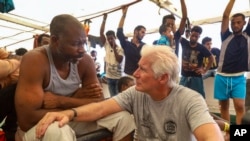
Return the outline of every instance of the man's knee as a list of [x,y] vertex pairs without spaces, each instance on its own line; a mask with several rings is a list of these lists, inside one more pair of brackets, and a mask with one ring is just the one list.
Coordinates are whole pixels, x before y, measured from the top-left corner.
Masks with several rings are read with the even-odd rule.
[[74,140],[75,137],[76,139],[75,134],[71,127],[67,125],[62,126],[64,127],[59,127],[59,123],[57,122],[52,123],[49,127],[48,127],[44,136],[44,138],[51,138],[51,137],[55,139],[56,138],[60,139],[62,138],[66,138]]
[[125,111],[122,111],[108,116],[104,118],[97,121],[98,125],[102,127],[106,128],[110,131],[113,132],[113,140],[119,140],[123,138],[135,130],[135,124],[133,116],[129,113]]
[[[50,141],[56,140],[65,141],[70,140],[75,141],[76,139],[74,131],[67,125],[62,126],[64,127],[59,127],[59,123],[58,122],[54,122],[48,127],[43,137],[43,140]],[[35,140],[36,138],[36,126],[34,127],[24,134],[24,141]]]
[[240,99],[236,98],[238,99],[233,99],[234,103],[235,110],[237,111],[241,111],[245,110],[245,100],[241,99]]
[[[102,119],[97,121],[98,125],[100,126],[104,125],[104,128],[106,124],[107,126],[107,122],[112,127],[122,126],[122,127],[126,126],[124,127],[128,126],[128,123],[131,123],[132,125],[134,124],[134,120],[131,114],[125,111],[121,111],[123,112],[119,112],[108,116]],[[113,131],[112,129],[111,131]]]
[[134,120],[133,116],[129,113],[125,111],[123,111],[115,114],[118,114],[116,115],[118,118],[120,124],[127,124],[129,120],[130,121],[134,121]]

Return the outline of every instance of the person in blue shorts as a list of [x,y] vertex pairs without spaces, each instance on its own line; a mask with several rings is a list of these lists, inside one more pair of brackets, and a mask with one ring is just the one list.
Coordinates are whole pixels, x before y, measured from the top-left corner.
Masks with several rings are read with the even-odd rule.
[[250,37],[250,24],[249,20],[245,30],[243,32],[243,28],[246,23],[244,14],[237,13],[232,16],[231,23],[230,22],[232,31],[229,30],[229,17],[234,4],[236,0],[229,0],[224,12],[222,21],[221,30],[221,38],[222,42],[220,58],[214,85],[214,97],[219,100],[221,108],[220,107],[221,117],[229,121],[230,121],[229,106],[229,99],[232,97],[236,113],[236,124],[241,124],[242,117],[245,113],[245,109],[244,104],[245,106],[246,88],[246,79],[244,76],[245,71],[248,71],[250,66],[249,67],[250,60],[249,56],[250,44],[249,45]]

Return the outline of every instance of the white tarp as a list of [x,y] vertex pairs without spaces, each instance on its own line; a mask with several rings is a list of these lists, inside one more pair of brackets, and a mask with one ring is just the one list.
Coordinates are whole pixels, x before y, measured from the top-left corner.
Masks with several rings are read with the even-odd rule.
[[[56,15],[64,13],[71,14],[77,17],[82,17],[94,13],[103,11],[117,7],[127,3],[133,2],[134,0],[59,0],[14,0],[15,9],[7,14],[3,14],[1,15],[20,19],[22,21],[26,21],[42,27],[47,28],[52,18]],[[163,9],[159,10],[159,7],[154,3],[148,0],[143,0],[129,7],[123,30],[127,33],[131,33],[133,31],[134,27],[140,24],[145,26],[148,29],[158,28],[161,23],[161,19],[165,14],[169,14],[169,12]],[[4,20],[0,20],[0,47],[7,47],[7,50],[12,51],[20,47],[24,47],[31,50],[33,46],[33,35],[43,33],[43,31],[18,25]],[[229,0],[186,0],[188,12],[188,16],[191,21],[204,20],[207,18],[221,16],[228,1]],[[220,47],[220,38],[219,34],[220,30],[220,23],[215,24],[203,25],[203,30],[202,37],[207,36],[212,36],[215,46]],[[109,14],[106,25],[106,30],[112,30],[116,31],[121,15],[121,10]],[[236,0],[232,13],[245,11],[249,11],[249,1],[245,0]],[[91,25],[89,34],[97,35],[98,37],[102,17],[92,19]],[[150,44],[159,37],[159,33],[146,35],[143,41]],[[175,8],[180,13],[180,0],[164,0],[172,3],[171,7]],[[180,21],[177,17],[177,23]]]

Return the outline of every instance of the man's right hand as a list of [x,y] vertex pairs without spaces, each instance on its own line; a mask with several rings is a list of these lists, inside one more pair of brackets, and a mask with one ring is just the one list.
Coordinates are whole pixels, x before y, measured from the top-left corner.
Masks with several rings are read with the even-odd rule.
[[103,16],[103,21],[106,21],[107,17],[107,13],[104,13]]
[[84,86],[77,91],[73,96],[73,97],[78,98],[102,98],[103,96],[103,91],[99,83],[94,83],[96,84],[92,84],[85,86]]
[[128,6],[127,5],[122,7],[123,16],[127,16],[126,15],[128,8]]

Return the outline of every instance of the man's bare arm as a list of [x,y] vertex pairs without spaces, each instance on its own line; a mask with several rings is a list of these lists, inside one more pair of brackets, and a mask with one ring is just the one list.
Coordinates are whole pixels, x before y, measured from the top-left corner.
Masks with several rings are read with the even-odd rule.
[[200,141],[224,141],[224,139],[222,133],[219,128],[219,126],[215,123],[207,123],[202,125],[201,125],[197,127],[194,131],[194,134],[197,140]]
[[[82,88],[81,88],[78,90],[76,92],[73,97],[78,98],[99,98],[100,100],[104,99],[104,97],[103,93],[102,88],[96,74],[95,66],[94,62],[90,56],[86,54],[83,59],[79,61],[78,66],[79,75],[82,80]],[[93,102],[95,101],[94,99]]]
[[[44,96],[44,92],[42,87],[44,79],[46,74],[48,63],[46,65],[46,62],[45,55],[40,52],[36,51],[31,51],[24,55],[20,68],[20,74],[17,87],[16,90],[15,99],[15,103],[18,120],[18,123],[22,130],[26,131],[33,127],[48,111],[56,111],[59,109],[42,109],[43,98]],[[39,65],[34,65],[37,64]]]
[[123,59],[123,56],[119,54],[117,50],[117,47],[118,46],[114,47],[114,51],[115,57],[117,62],[121,63]]
[[103,16],[103,19],[100,30],[100,38],[103,45],[105,44],[106,40],[106,38],[104,34],[106,21],[107,17],[107,16],[106,12]]
[[65,109],[72,108],[87,104],[94,102],[97,102],[103,100],[103,98],[101,98],[95,95],[91,96],[92,95],[88,93],[87,92],[85,97],[84,95],[81,97],[68,97],[55,94],[51,92],[45,92],[43,101],[42,108],[47,109],[56,109],[54,108]]
[[128,6],[123,6],[122,8],[122,12],[123,14],[121,18],[119,23],[118,28],[122,28],[124,24],[127,12],[128,8]]
[[182,13],[182,17],[180,22],[179,31],[181,35],[183,34],[185,30],[185,26],[187,18],[187,10],[185,2],[185,0],[180,0],[181,4]]
[[229,17],[232,9],[235,2],[235,0],[229,0],[229,2],[226,7],[223,14],[221,26],[221,33],[225,33],[226,31],[229,27]]

